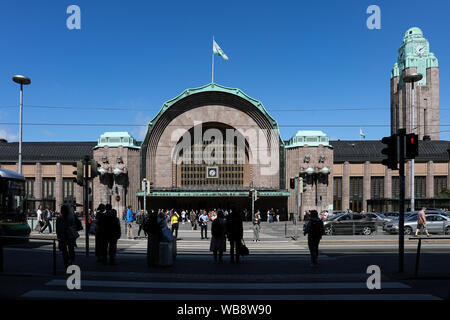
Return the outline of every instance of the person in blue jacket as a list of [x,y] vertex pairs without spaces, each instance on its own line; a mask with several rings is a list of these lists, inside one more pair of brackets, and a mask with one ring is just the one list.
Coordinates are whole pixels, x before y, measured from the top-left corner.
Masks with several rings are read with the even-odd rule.
[[132,231],[133,225],[132,226],[133,221],[133,217],[132,208],[131,206],[128,206],[127,213],[126,212],[127,230],[127,238],[129,239],[133,239],[133,229]]

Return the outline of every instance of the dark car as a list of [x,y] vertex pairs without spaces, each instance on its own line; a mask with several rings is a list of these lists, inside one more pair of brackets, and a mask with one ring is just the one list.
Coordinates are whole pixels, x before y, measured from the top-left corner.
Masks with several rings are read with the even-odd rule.
[[346,234],[350,235],[357,234],[369,235],[376,230],[376,221],[362,214],[352,213],[347,213],[324,220],[325,235],[329,235]]

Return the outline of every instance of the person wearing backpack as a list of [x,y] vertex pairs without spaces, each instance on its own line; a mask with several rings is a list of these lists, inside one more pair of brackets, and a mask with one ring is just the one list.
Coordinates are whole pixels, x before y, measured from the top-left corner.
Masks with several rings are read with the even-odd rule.
[[318,250],[320,241],[324,232],[324,228],[323,221],[319,217],[317,210],[310,210],[310,219],[304,231],[304,235],[308,234],[308,245],[311,257],[311,266],[318,266]]

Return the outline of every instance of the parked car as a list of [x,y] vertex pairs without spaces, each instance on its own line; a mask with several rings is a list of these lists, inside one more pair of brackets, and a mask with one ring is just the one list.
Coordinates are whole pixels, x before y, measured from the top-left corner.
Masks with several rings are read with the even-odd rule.
[[[427,220],[426,225],[429,233],[439,233],[450,234],[450,218],[444,215],[438,214],[426,214],[426,218]],[[407,219],[404,224],[404,233],[407,235],[411,235],[416,233],[417,225],[418,215],[413,215]],[[398,233],[399,229],[399,221],[393,221],[391,226],[388,228],[390,233]]]
[[382,226],[386,223],[391,221],[394,219],[389,218],[384,215],[380,213],[372,212],[368,212],[370,213],[365,213],[364,216],[368,219],[375,222],[377,226]]
[[400,212],[384,212],[383,215],[384,215],[388,218],[394,220],[394,219],[398,219],[399,213]]
[[347,234],[351,235],[356,234],[370,235],[372,233],[376,230],[376,221],[369,218],[364,215],[356,213],[346,213],[324,220],[325,235]]

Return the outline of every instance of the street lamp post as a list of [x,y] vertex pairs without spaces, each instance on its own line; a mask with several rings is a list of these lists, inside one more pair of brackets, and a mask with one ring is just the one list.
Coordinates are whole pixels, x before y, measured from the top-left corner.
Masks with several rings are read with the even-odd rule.
[[[412,88],[411,93],[411,114],[410,133],[414,133],[415,132],[414,121],[414,111],[415,105],[414,107],[415,94],[414,83],[420,81],[423,77],[423,75],[419,73],[414,73],[404,77],[404,82],[409,83],[411,83]],[[414,178],[415,170],[414,166],[415,164],[415,160],[411,158],[411,183],[410,188],[411,192],[410,205],[411,211],[414,211],[415,201],[414,189],[415,177]]]
[[14,75],[12,79],[13,79],[13,81],[19,84],[20,84],[20,116],[19,143],[19,169],[18,167],[19,174],[22,174],[22,121],[23,117],[22,113],[23,107],[23,85],[29,85],[31,82],[30,78],[27,77],[22,75]]

